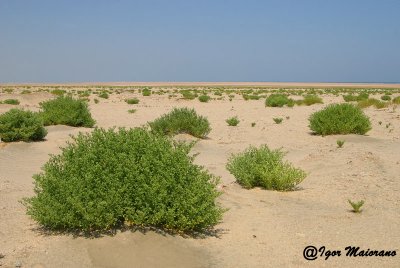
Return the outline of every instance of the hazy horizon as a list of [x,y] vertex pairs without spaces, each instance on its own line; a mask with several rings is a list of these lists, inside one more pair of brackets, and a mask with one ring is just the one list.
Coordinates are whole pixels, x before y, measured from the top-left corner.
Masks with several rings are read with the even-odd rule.
[[270,1],[201,1],[56,1],[44,0],[39,2],[2,0],[0,4],[0,83],[96,83],[121,81],[134,82],[258,82],[394,83],[400,83],[400,1],[347,1],[341,0],[330,2],[313,0],[297,1],[292,0]]

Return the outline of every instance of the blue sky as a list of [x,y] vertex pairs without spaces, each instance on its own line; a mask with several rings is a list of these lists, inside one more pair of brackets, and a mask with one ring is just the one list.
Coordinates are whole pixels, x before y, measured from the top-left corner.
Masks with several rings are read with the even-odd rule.
[[112,1],[92,0],[68,1],[42,0],[34,1],[24,0],[0,0],[0,82],[95,82],[118,81],[268,81],[331,82],[400,82],[400,0],[325,0],[227,1],[213,0],[193,1],[189,0],[175,1]]

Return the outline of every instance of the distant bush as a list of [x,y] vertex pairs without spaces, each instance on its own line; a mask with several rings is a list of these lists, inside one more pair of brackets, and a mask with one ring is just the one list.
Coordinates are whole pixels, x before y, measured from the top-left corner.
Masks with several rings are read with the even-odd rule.
[[284,118],[273,118],[273,121],[277,124],[278,124],[282,123],[283,119]]
[[343,95],[343,99],[347,102],[356,101],[360,101],[365,100],[369,98],[369,94],[365,92],[362,92],[357,95],[347,94],[349,95]]
[[64,95],[66,92],[65,90],[55,89],[51,91],[51,94],[55,95],[60,96]]
[[210,96],[206,95],[202,95],[198,97],[199,101],[202,102],[207,102],[211,99]]
[[259,100],[260,98],[260,96],[259,95],[255,95],[243,94],[244,101],[245,100]]
[[226,120],[226,122],[228,125],[229,126],[237,126],[240,122],[240,121],[237,117],[237,116],[229,118]]
[[381,100],[386,101],[390,101],[391,99],[392,98],[388,95],[383,95],[382,97],[381,95]]
[[129,104],[138,104],[139,103],[139,99],[135,98],[130,98],[132,99],[125,99],[125,102]]
[[186,133],[199,138],[204,138],[211,130],[210,125],[208,121],[205,117],[197,115],[194,109],[182,108],[174,108],[172,111],[149,123],[150,126],[153,132],[156,132],[170,135],[174,135],[180,133]]
[[5,142],[21,141],[33,141],[42,140],[47,134],[47,132],[43,125],[42,119],[37,114],[30,111],[26,111],[17,109],[12,109],[7,112],[1,115],[0,116],[0,139]]
[[378,109],[384,108],[389,106],[389,103],[382,101],[379,100],[374,98],[370,98],[368,99],[362,100],[357,103],[357,106],[361,108],[366,108],[372,106],[373,106]]
[[12,105],[19,105],[20,103],[20,101],[16,99],[7,99],[5,100],[1,103]]
[[188,90],[181,90],[180,93],[181,93],[183,98],[185,99],[192,100],[196,98],[197,96],[197,94],[195,94]]
[[35,196],[24,200],[28,213],[44,227],[55,230],[63,230],[100,231],[122,226],[152,226],[169,230],[184,231],[201,231],[211,227],[220,221],[223,211],[216,203],[216,198],[221,194],[216,190],[217,178],[207,172],[203,167],[193,164],[193,157],[188,156],[190,146],[183,143],[174,143],[167,137],[149,132],[140,128],[125,130],[126,129],[113,130],[95,129],[92,133],[80,134],[57,155],[51,157],[43,168],[43,172],[34,176]]
[[152,92],[151,91],[150,89],[146,88],[145,87],[142,91],[142,95],[145,96],[150,96]]
[[297,184],[304,180],[306,173],[300,169],[295,168],[289,163],[283,161],[284,153],[280,150],[270,150],[265,144],[259,148],[251,146],[243,152],[231,156],[228,161],[227,168],[230,173],[234,175],[239,184],[246,188],[262,187],[262,188],[270,190],[286,191],[293,190]]
[[322,104],[323,102],[322,98],[316,95],[305,95],[302,101],[301,99],[297,104],[299,105],[303,105],[310,106],[314,104]]
[[29,90],[24,90],[20,93],[23,94],[30,94],[33,93]]
[[269,107],[282,107],[286,105],[290,107],[291,107],[294,105],[294,101],[293,100],[288,98],[289,97],[283,94],[272,94],[266,98],[266,100],[265,105]]
[[138,110],[134,109],[129,109],[131,110],[127,110],[129,111],[127,112],[132,114],[136,112]]
[[312,114],[309,119],[310,125],[311,130],[320,135],[345,134],[364,134],[371,129],[371,124],[369,118],[363,113],[361,109],[353,105],[345,103],[346,104],[332,104],[321,110]]
[[61,96],[56,99],[47,101],[40,103],[42,110],[40,114],[43,119],[45,125],[59,125],[59,124],[72,126],[76,126],[93,127],[96,121],[92,118],[86,102],[82,100],[73,99],[72,97],[67,97]]
[[106,92],[102,92],[98,94],[98,97],[102,98],[107,99],[109,98],[109,94]]

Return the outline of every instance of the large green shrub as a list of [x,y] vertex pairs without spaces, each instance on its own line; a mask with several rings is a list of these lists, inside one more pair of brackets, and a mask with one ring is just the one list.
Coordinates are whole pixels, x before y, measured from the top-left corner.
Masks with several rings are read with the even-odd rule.
[[217,178],[207,172],[200,166],[193,164],[193,157],[187,156],[191,146],[183,143],[174,143],[167,137],[138,128],[126,130],[122,128],[117,131],[113,130],[95,129],[92,133],[80,134],[62,150],[60,155],[52,156],[43,168],[43,172],[34,176],[36,195],[25,200],[28,214],[44,226],[51,229],[92,231],[97,230],[105,230],[123,225],[154,226],[172,230],[186,231],[207,229],[220,221],[223,211],[215,202],[220,193],[216,190]]
[[283,94],[272,94],[266,98],[266,100],[265,105],[269,107],[282,107],[285,105],[291,107],[294,105],[294,101],[287,96]]
[[174,135],[180,133],[186,133],[196,137],[202,138],[206,137],[211,130],[211,128],[207,118],[197,115],[194,109],[184,108],[174,108],[171,112],[162,116],[149,124],[153,132],[156,132],[170,135]]
[[351,104],[343,103],[345,104],[332,104],[317,112],[316,112],[309,117],[310,127],[312,131],[319,135],[346,134],[364,134],[371,129],[371,124],[369,118],[364,114],[360,108],[355,106]]
[[7,112],[1,115],[0,116],[0,139],[5,142],[20,141],[18,140],[27,141],[32,141],[41,140],[47,135],[47,131],[43,126],[43,122],[37,113],[16,109],[12,109]]
[[227,168],[230,173],[234,175],[239,184],[246,188],[260,187],[271,190],[285,191],[292,190],[306,177],[306,173],[300,169],[295,168],[289,163],[283,161],[284,153],[280,150],[271,150],[265,145],[258,148],[251,146],[243,152],[231,156],[228,161]]
[[60,96],[56,99],[51,100],[40,103],[42,110],[41,115],[44,121],[44,125],[56,125],[60,124],[64,125],[75,126],[94,127],[95,121],[91,116],[88,105],[85,101],[76,99],[69,97]]

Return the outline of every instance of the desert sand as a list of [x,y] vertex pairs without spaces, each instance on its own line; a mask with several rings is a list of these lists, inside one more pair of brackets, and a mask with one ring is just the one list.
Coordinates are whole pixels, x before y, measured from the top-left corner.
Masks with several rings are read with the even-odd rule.
[[[238,95],[231,102],[227,98],[206,103],[178,98],[168,98],[167,94],[145,97],[138,93],[124,92],[120,94],[111,94],[109,99],[100,99],[100,103],[89,102],[92,114],[98,126],[107,128],[115,126],[132,127],[141,126],[176,107],[191,107],[209,119],[212,129],[207,139],[199,140],[193,149],[193,153],[199,153],[195,161],[222,179],[219,188],[223,193],[218,200],[222,207],[227,208],[221,223],[214,227],[218,235],[195,238],[141,231],[117,231],[116,235],[96,238],[76,237],[64,234],[46,234],[40,231],[40,226],[30,218],[20,200],[33,195],[33,176],[49,158],[49,154],[57,154],[72,134],[91,129],[56,126],[47,127],[49,133],[44,142],[0,144],[0,254],[5,255],[0,260],[1,267],[94,267],[314,267],[399,267],[400,263],[400,110],[392,107],[382,109],[368,108],[364,110],[372,121],[372,130],[365,135],[339,135],[323,137],[312,135],[308,126],[308,116],[328,104],[343,102],[342,96],[322,96],[325,104],[277,108],[265,108],[264,99],[246,101]],[[246,190],[236,183],[234,178],[225,168],[229,155],[243,150],[249,146],[266,144],[272,148],[282,148],[287,152],[286,159],[309,174],[296,191],[280,192],[258,189]],[[325,246],[327,250],[341,250],[343,255],[346,246],[357,246],[362,249],[381,250],[396,250],[398,255],[394,257],[331,257],[327,260],[321,257],[313,261],[303,259],[303,249],[309,245],[317,247]],[[40,102],[55,97],[46,92],[34,92],[22,95],[15,92],[0,94],[0,99],[17,98],[21,103],[17,107],[38,111]],[[347,199],[366,201],[361,214],[351,212]],[[240,120],[238,127],[229,127],[224,120],[236,115]],[[128,105],[124,99],[137,96],[141,102],[136,105]],[[1,104],[0,114],[16,106]],[[343,148],[337,148],[336,142],[339,138],[346,141]],[[285,118],[282,124],[274,124],[273,117]],[[179,139],[193,139],[186,135],[179,135]],[[132,114],[126,112],[133,108],[138,110]]]

